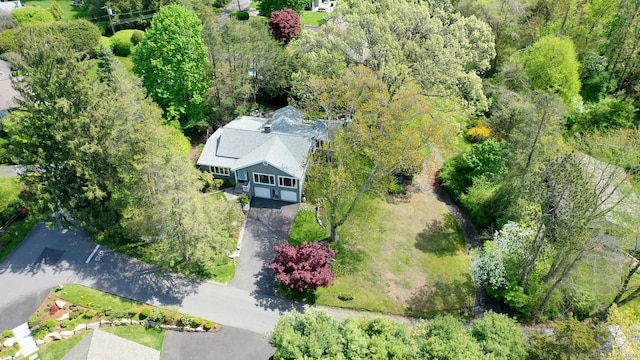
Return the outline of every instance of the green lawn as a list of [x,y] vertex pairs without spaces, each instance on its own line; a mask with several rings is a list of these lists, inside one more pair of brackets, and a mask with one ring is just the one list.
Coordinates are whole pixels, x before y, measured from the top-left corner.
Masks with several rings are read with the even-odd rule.
[[147,328],[140,326],[119,326],[121,327],[100,328],[102,330],[132,341],[159,351],[162,351],[163,342],[166,332],[165,330],[152,328]]
[[316,26],[320,26],[325,20],[329,13],[323,12],[303,11],[302,15],[300,17],[301,22],[303,25]]
[[[470,262],[465,253],[464,239],[457,224],[443,205],[432,197],[422,194],[413,194],[410,201],[394,203],[365,198],[357,207],[351,219],[339,230],[340,238],[337,244],[332,244],[338,251],[333,267],[337,275],[332,286],[317,290],[316,304],[362,310],[427,317],[442,312],[458,313],[460,309],[472,306],[474,299],[474,288],[470,274]],[[302,210],[299,214],[292,230],[291,239],[296,241],[314,240],[320,232],[315,226],[314,212]],[[348,298],[353,296],[353,300],[342,300],[338,297]]]
[[76,345],[87,335],[91,332],[85,331],[81,333],[64,340],[55,341],[48,344],[44,345],[39,348],[38,353],[39,359],[44,360],[60,360]]
[[116,58],[120,63],[128,72],[133,73],[133,69],[134,63],[133,65],[132,57],[128,57],[116,56]]
[[[64,14],[62,20],[85,19],[90,19],[91,17],[87,6],[71,6],[71,1],[67,0],[59,0],[57,2]],[[33,1],[24,1],[25,6],[30,7],[38,7],[46,9],[50,8],[52,1],[50,0],[35,0]]]
[[316,219],[316,215],[315,208],[306,204],[303,204],[298,213],[292,225],[289,241],[292,245],[300,245],[303,241],[316,240],[323,240],[329,236],[329,230],[319,225]]
[[110,308],[113,310],[120,310],[125,311],[143,306],[144,304],[140,302],[117,296],[106,293],[79,285],[71,284],[67,284],[62,291],[57,291],[55,294],[61,298],[79,305],[84,306],[103,309]]
[[18,200],[18,196],[22,188],[19,177],[14,177],[12,178],[0,178],[0,212],[2,212],[12,203]]

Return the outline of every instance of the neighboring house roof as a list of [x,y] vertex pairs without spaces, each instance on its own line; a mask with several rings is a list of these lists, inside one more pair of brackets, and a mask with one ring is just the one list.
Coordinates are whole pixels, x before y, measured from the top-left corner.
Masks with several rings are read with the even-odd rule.
[[[303,177],[306,165],[306,158],[313,145],[314,140],[328,140],[328,127],[323,121],[311,122],[305,122],[302,113],[290,106],[275,111],[271,119],[243,116],[218,129],[208,140],[197,162],[198,165],[216,166],[227,167],[235,170],[262,163],[271,165],[299,179]],[[269,125],[269,131],[264,130]]]
[[160,352],[156,350],[129,340],[95,328],[90,334],[86,336],[70,351],[64,356],[62,360],[160,360]]
[[19,98],[20,96],[18,92],[13,88],[11,81],[11,68],[9,63],[3,60],[0,60],[0,110],[6,110],[18,107],[13,98]]
[[606,222],[616,225],[636,225],[640,220],[640,202],[637,195],[633,192],[631,184],[623,168],[615,165],[606,163],[586,154],[581,153],[577,153],[576,156],[581,165],[585,176],[593,182],[594,189],[600,197],[601,205],[601,210],[613,209],[606,213],[599,223],[594,223],[593,226],[598,227],[606,227]]

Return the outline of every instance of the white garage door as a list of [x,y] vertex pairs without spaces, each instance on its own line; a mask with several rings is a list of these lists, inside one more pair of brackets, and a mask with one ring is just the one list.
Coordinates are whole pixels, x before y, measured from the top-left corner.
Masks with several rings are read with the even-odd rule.
[[293,191],[291,191],[281,190],[280,192],[281,200],[286,201],[292,202],[296,202],[298,201],[297,196],[297,192]]
[[261,198],[265,198],[270,199],[271,197],[271,190],[270,188],[260,187],[255,187],[254,190],[254,195],[257,197]]

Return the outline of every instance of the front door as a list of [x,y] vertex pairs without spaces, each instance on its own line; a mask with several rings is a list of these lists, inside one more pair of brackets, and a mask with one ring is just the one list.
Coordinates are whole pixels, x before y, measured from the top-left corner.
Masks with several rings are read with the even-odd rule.
[[247,181],[247,172],[242,170],[238,170],[237,169],[236,174],[238,181]]

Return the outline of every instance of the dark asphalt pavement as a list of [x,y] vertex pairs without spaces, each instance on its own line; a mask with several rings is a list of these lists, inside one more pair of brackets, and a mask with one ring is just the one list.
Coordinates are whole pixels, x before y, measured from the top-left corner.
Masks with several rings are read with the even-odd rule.
[[287,241],[291,226],[301,204],[256,198],[253,197],[246,224],[239,257],[236,266],[236,275],[229,285],[233,287],[250,291],[254,295],[274,295],[275,278],[272,270],[267,267],[275,256],[274,246]]
[[223,327],[219,332],[213,333],[187,333],[171,331],[167,332],[164,340],[162,356],[162,360],[207,359],[217,359],[242,360],[246,359],[257,360],[266,360],[271,358],[275,351],[273,347],[268,344],[264,335],[259,334],[245,330],[232,327]]

